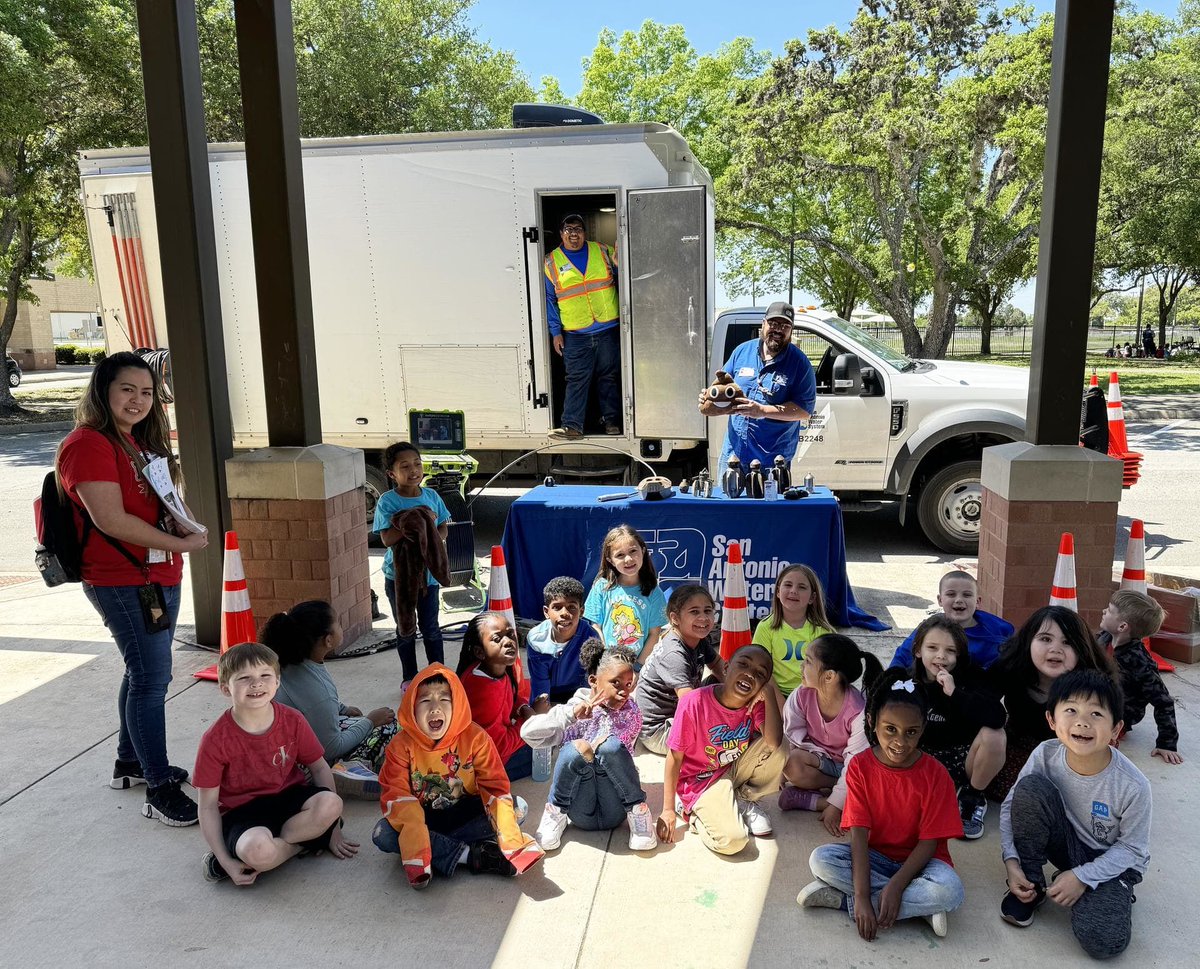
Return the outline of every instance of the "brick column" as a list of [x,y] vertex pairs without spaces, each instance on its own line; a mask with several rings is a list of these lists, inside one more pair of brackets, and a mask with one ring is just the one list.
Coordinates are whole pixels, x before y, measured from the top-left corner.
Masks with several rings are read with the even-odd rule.
[[232,458],[226,463],[233,529],[238,533],[254,617],[259,630],[269,616],[310,598],[330,601],[343,628],[345,645],[349,645],[372,626],[365,512],[365,465],[362,451],[322,444],[303,448],[266,448]]
[[980,606],[1019,627],[1035,609],[1048,604],[1060,536],[1068,531],[1074,534],[1079,613],[1090,628],[1098,628],[1100,612],[1111,596],[1117,510],[1122,488],[1122,462],[1078,446],[1037,446],[1022,442],[984,449],[981,479],[984,493],[979,553]]

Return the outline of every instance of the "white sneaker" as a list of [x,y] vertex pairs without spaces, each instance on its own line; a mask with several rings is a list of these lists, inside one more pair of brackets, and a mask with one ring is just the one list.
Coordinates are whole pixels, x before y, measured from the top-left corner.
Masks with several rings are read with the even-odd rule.
[[658,841],[655,831],[655,822],[648,806],[644,801],[627,810],[627,818],[630,831],[629,842],[629,848],[633,851],[647,851],[654,850],[658,845]]
[[551,851],[557,849],[560,845],[562,835],[568,825],[569,820],[565,812],[553,804],[548,802],[545,807],[542,818],[534,835],[535,839],[543,851]]
[[770,836],[774,831],[767,815],[756,802],[739,801],[739,811],[751,834],[756,837]]
[[938,912],[925,917],[935,935],[940,938],[946,937],[948,929],[948,921],[946,912]]
[[806,908],[815,907],[819,908],[842,909],[846,898],[842,892],[818,879],[810,883],[801,890],[796,899],[798,905]]

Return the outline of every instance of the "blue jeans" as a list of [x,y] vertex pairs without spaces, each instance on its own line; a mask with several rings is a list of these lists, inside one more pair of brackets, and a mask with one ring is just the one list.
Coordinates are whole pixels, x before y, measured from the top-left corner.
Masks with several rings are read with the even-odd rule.
[[564,743],[560,749],[549,793],[549,800],[565,812],[572,823],[583,830],[607,830],[617,827],[624,819],[628,810],[646,799],[635,764],[629,752],[616,737],[608,737],[596,751],[594,759],[590,764],[571,742]]
[[[920,917],[955,910],[962,904],[964,897],[963,885],[953,867],[938,859],[932,859],[903,891],[897,919]],[[809,865],[813,875],[846,895],[850,919],[854,917],[854,885],[851,860],[851,847],[847,844],[826,844],[815,849],[810,856]],[[903,864],[871,849],[868,855],[871,871],[871,899],[877,914],[880,894]]]
[[155,787],[169,781],[169,765],[166,746],[165,697],[172,675],[171,647],[180,604],[180,586],[162,586],[170,624],[169,630],[150,634],[146,630],[138,595],[140,586],[98,587],[83,583],[84,594],[96,609],[113,638],[126,666],[118,696],[119,728],[117,756],[120,760],[140,763],[148,786]]
[[[444,834],[429,829],[432,870],[443,876],[452,876],[457,868],[464,848],[475,842],[495,837],[495,833],[487,816],[480,815],[448,834]],[[388,853],[399,854],[398,834],[385,817],[381,818],[373,828],[372,841],[381,850]]]
[[[427,664],[444,662],[443,638],[439,623],[439,594],[437,585],[427,585],[416,605],[417,622],[424,646]],[[412,680],[418,672],[416,653],[416,634],[409,636],[401,636],[397,625],[397,651],[402,664],[402,680],[407,681]],[[385,582],[385,594],[392,608],[394,616],[398,615],[396,600],[396,587],[393,579],[387,578]]]
[[590,385],[594,375],[596,381],[601,416],[605,424],[620,425],[622,412],[620,396],[620,355],[619,326],[595,335],[564,331],[563,357],[566,374],[565,398],[560,423],[562,427],[583,431]]
[[511,755],[505,764],[505,770],[510,782],[532,776],[532,749],[527,745],[523,745]]

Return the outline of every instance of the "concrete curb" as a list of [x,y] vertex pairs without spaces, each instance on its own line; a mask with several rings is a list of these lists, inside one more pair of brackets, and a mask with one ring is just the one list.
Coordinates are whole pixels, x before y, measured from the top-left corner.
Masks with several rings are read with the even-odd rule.
[[1196,420],[1200,419],[1200,394],[1180,394],[1152,397],[1141,397],[1123,398],[1122,403],[1126,421],[1137,421]]
[[75,426],[73,421],[60,421],[56,422],[9,424],[0,424],[0,436],[4,436],[29,433],[56,432],[70,431]]

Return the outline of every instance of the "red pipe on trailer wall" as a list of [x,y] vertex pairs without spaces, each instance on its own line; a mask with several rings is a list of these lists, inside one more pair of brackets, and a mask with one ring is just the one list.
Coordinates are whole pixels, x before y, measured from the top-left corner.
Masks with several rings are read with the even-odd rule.
[[154,320],[151,298],[145,266],[140,223],[137,214],[135,197],[130,193],[129,200],[129,210],[132,226],[132,239],[136,262],[137,277],[142,295],[145,313],[144,326],[146,341],[145,345],[151,349],[159,348]]
[[106,205],[109,225],[120,286],[123,307],[126,314],[129,330],[126,334],[132,346],[137,341],[135,313],[131,306],[126,279],[124,271],[115,208],[115,199],[111,196],[105,196],[104,200]]
[[132,299],[137,311],[137,322],[138,344],[134,349],[147,348],[149,344],[146,322],[146,315],[141,284],[136,271],[136,262],[134,256],[134,244],[128,214],[128,194],[120,196],[120,209],[122,220],[123,249],[125,253],[126,267]]

